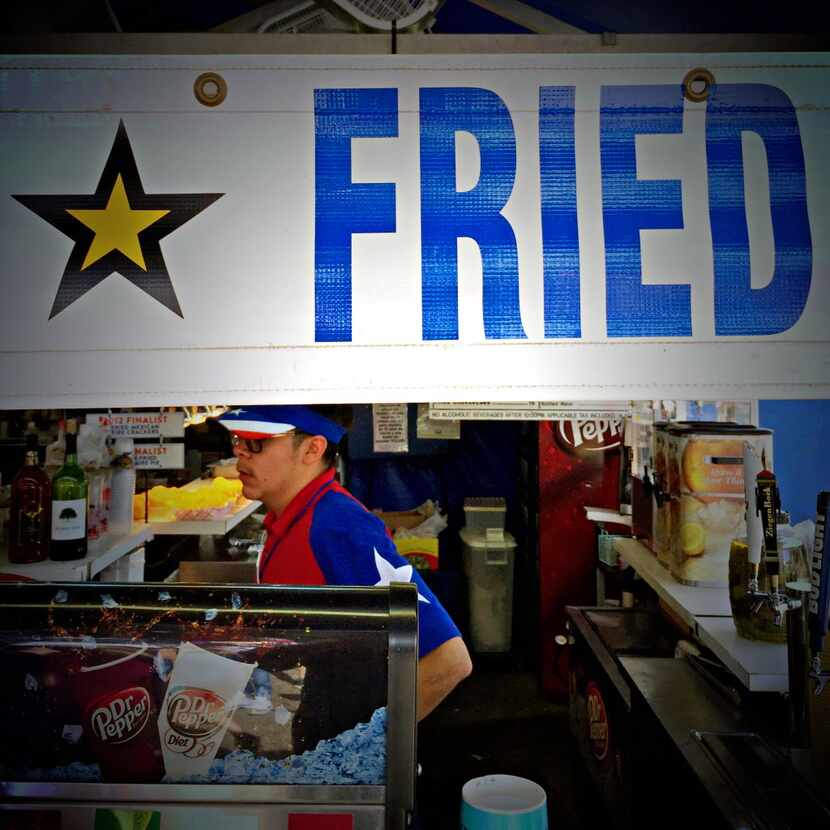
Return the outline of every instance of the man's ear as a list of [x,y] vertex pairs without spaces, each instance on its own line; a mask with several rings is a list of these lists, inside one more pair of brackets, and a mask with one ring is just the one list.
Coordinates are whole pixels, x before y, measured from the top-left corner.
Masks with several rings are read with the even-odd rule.
[[327,439],[321,435],[315,435],[310,437],[307,443],[303,458],[304,463],[312,465],[322,460],[328,445]]

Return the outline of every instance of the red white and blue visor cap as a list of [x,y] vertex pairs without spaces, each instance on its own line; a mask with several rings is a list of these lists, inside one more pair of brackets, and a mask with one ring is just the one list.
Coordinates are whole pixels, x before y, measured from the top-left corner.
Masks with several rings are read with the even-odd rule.
[[321,435],[333,444],[337,444],[346,432],[342,426],[304,406],[298,405],[283,405],[277,406],[251,405],[236,408],[226,412],[218,418],[219,423],[232,432],[244,438],[264,439],[284,434],[294,430],[313,435]]

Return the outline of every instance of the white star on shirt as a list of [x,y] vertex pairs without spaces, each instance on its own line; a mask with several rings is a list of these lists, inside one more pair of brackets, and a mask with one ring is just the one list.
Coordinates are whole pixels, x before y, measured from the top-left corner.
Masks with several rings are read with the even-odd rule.
[[[374,586],[388,586],[392,581],[401,582],[412,582],[413,567],[409,564],[403,565],[397,568],[391,563],[380,555],[373,547],[375,562],[380,579]],[[419,601],[430,604],[429,600],[423,596],[418,592],[418,597]]]
[[227,412],[229,413],[226,414],[235,415],[239,415],[245,412],[246,410],[239,408]]

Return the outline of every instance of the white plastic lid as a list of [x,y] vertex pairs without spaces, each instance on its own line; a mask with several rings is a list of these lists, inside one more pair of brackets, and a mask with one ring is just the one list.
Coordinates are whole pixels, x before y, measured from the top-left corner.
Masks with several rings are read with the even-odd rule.
[[464,510],[476,512],[480,511],[489,512],[504,512],[506,509],[506,500],[502,497],[465,497],[464,502]]
[[473,529],[465,527],[460,529],[460,536],[463,543],[469,547],[475,549],[485,549],[490,550],[502,548],[505,549],[514,549],[517,545],[512,535],[499,529]]
[[132,455],[134,451],[134,442],[132,438],[122,437],[115,440],[114,451],[117,456],[119,455],[128,454]]

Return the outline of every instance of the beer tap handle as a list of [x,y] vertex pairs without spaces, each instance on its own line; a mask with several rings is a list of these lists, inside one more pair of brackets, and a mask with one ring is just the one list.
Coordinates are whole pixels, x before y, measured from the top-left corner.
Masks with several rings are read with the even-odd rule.
[[744,441],[744,500],[746,504],[746,533],[747,557],[750,566],[749,591],[754,594],[758,592],[758,569],[761,563],[761,554],[764,542],[764,532],[761,522],[761,516],[758,507],[758,489],[756,480],[763,467],[761,460],[752,445],[748,441]]
[[775,474],[765,468],[765,459],[762,454],[762,464],[764,468],[756,476],[757,502],[759,508],[763,542],[763,557],[770,577],[778,577],[780,570],[777,528],[777,518],[780,505],[776,479]]
[[[830,598],[830,556],[826,555],[826,540],[828,517],[830,506],[830,491],[821,491],[818,496],[814,546],[811,564],[811,587],[809,613],[810,641],[810,648],[814,661],[818,661],[819,676],[821,673],[821,657],[825,635],[828,630],[828,621]],[[826,676],[821,688],[827,681]]]

